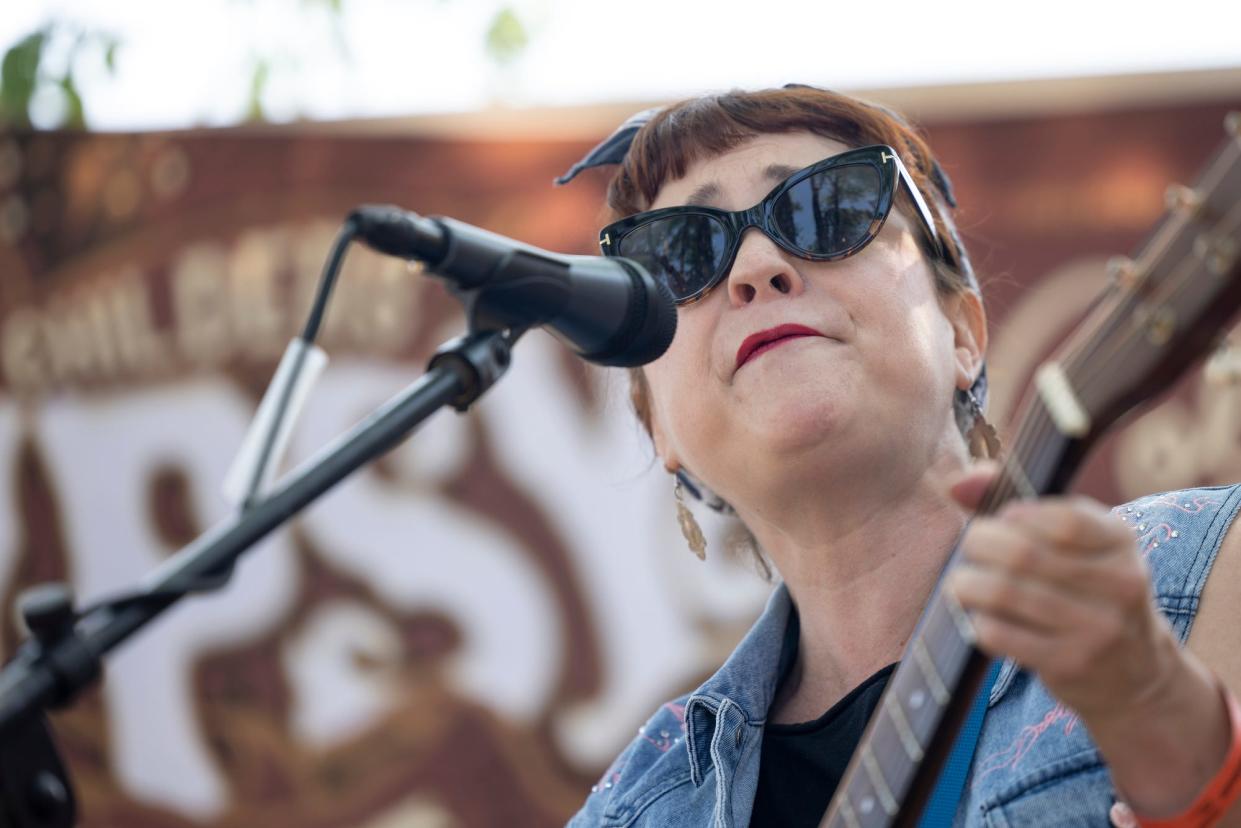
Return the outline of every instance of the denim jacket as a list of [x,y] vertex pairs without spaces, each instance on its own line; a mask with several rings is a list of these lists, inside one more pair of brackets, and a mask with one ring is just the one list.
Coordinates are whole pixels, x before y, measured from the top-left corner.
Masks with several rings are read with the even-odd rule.
[[[785,586],[778,584],[761,616],[719,671],[693,692],[661,707],[608,769],[569,828],[637,826],[705,826],[739,828],[748,824],[756,790],[764,725],[779,682],[783,639],[793,606]],[[1109,825],[1108,812],[1116,798],[1106,766],[1076,715],[1053,698],[1035,676],[1005,661],[990,694],[989,706],[954,826]],[[1241,502],[1240,484],[1171,492],[1140,499],[1113,510],[1134,530],[1139,550],[1149,563],[1156,600],[1182,644],[1188,635],[1203,588],[1221,542]]]

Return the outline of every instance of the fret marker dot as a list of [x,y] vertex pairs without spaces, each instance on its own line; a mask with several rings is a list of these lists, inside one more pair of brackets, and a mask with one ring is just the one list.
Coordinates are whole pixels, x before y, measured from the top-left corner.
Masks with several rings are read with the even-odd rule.
[[859,805],[859,810],[864,814],[869,814],[875,809],[875,800],[872,796],[868,796],[863,799]]
[[925,693],[919,689],[914,691],[910,694],[909,701],[910,707],[913,709],[920,709],[924,703],[926,698]]

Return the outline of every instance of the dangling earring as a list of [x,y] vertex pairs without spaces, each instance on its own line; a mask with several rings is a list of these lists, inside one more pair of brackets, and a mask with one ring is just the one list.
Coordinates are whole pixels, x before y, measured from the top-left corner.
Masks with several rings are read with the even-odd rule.
[[985,419],[981,405],[971,388],[968,394],[972,424],[967,434],[967,438],[970,454],[977,458],[997,459],[1001,451],[1001,445],[995,428]]
[[679,475],[674,475],[674,497],[676,502],[677,518],[682,533],[691,551],[701,560],[705,560],[706,539],[695,517],[684,501],[684,490]]

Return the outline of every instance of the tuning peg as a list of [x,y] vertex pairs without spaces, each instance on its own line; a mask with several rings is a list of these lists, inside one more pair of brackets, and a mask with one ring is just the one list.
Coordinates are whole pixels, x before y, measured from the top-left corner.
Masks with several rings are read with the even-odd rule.
[[1197,191],[1183,184],[1173,184],[1168,187],[1165,193],[1165,205],[1168,210],[1186,214],[1191,217],[1197,216],[1200,212],[1203,205],[1203,198]]
[[1209,384],[1220,386],[1241,384],[1241,348],[1227,339],[1223,339],[1217,348],[1208,359],[1204,368],[1204,377]]
[[1194,240],[1193,249],[1194,255],[1203,260],[1208,270],[1215,275],[1225,275],[1234,263],[1238,254],[1237,242],[1230,238],[1205,233],[1200,235]]
[[1130,289],[1135,285],[1137,280],[1135,264],[1131,258],[1124,256],[1113,256],[1106,262],[1106,273],[1112,284],[1125,289]]

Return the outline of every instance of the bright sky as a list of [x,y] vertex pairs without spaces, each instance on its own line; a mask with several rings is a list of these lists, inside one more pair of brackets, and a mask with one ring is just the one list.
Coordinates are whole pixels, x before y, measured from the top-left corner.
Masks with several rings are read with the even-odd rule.
[[[502,69],[486,56],[483,34],[504,0],[345,0],[338,22],[319,0],[3,0],[0,46],[6,46],[51,18],[111,31],[123,40],[116,77],[105,76],[99,55],[83,55],[79,63],[89,123],[103,129],[165,128],[234,123],[244,115],[252,63],[258,55],[275,61],[263,101],[269,117],[330,119],[476,110],[495,105],[535,106],[663,99],[711,89],[779,84],[792,80],[848,89],[971,81],[1241,66],[1241,3],[1236,0],[1179,0],[1175,3],[1045,0],[1038,3],[997,0],[895,0],[851,4],[810,0],[513,0],[509,3],[530,31],[530,46],[514,64]],[[50,95],[41,105],[54,111],[57,99]]]

